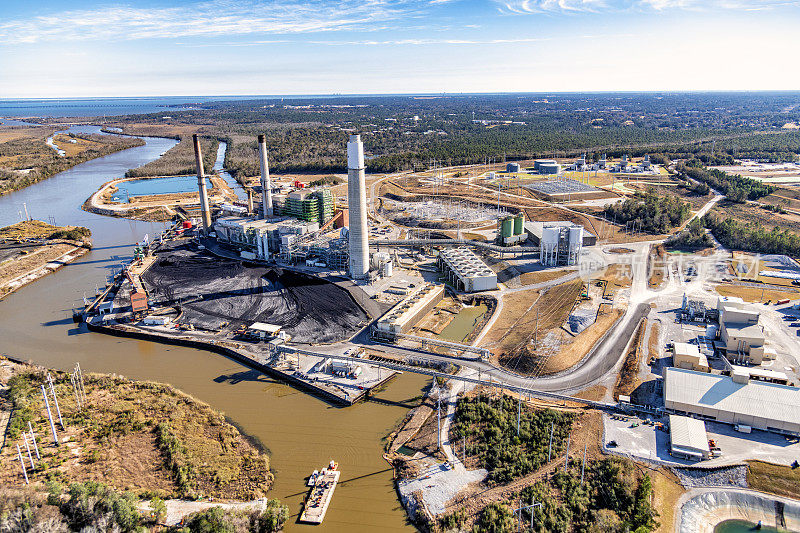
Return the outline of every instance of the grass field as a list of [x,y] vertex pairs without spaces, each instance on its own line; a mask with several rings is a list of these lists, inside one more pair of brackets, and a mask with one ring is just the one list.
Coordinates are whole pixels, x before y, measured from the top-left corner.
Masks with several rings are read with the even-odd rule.
[[759,461],[748,461],[748,467],[747,480],[749,488],[796,499],[800,498],[800,469],[795,469],[785,466],[781,466],[770,463]]
[[[85,385],[87,397],[86,408],[78,410],[68,374],[51,370],[65,427],[57,431],[63,445],[55,448],[48,440],[48,426],[39,385],[46,382],[45,370],[16,364],[12,376],[3,376],[9,387],[9,399],[14,408],[7,433],[7,444],[0,455],[0,483],[20,484],[19,466],[13,464],[16,459],[16,443],[22,444],[21,431],[31,422],[39,440],[42,458],[34,472],[28,472],[33,483],[54,480],[64,483],[93,480],[103,482],[120,490],[131,490],[137,493],[194,498],[199,497],[248,500],[264,496],[272,481],[267,458],[230,425],[222,414],[167,385],[151,382],[137,382],[114,376],[87,373]],[[7,373],[10,363],[3,362],[3,371]]]

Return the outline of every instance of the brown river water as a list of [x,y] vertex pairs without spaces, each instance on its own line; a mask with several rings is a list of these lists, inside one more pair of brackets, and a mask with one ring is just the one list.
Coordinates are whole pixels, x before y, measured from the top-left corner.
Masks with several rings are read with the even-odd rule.
[[[171,384],[223,412],[246,433],[260,440],[270,451],[276,484],[269,495],[288,504],[292,516],[286,529],[292,531],[307,529],[343,532],[413,530],[395,493],[390,466],[382,459],[383,439],[409,410],[406,401],[421,394],[428,381],[420,375],[400,375],[371,401],[340,409],[215,353],[91,333],[71,322],[71,309],[81,304],[84,293],[89,296],[121,262],[129,259],[134,245],[145,233],[158,234],[164,224],[136,222],[93,215],[79,209],[84,200],[106,181],[121,177],[126,170],[154,159],[175,143],[168,139],[147,139],[149,144],[91,161],[13,194],[0,197],[0,227],[17,221],[24,202],[32,217],[47,221],[51,215],[57,224],[85,225],[92,230],[95,249],[74,263],[22,289],[0,301],[0,353],[66,371],[78,360],[85,371],[116,373],[133,379],[162,381]],[[342,477],[322,526],[306,526],[295,523],[306,490],[304,478],[333,459],[339,461]]]

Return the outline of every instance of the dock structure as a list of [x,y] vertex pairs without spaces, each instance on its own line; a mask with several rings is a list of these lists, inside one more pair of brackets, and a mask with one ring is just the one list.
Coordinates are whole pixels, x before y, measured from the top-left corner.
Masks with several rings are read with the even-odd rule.
[[340,476],[340,470],[326,470],[323,474],[319,475],[311,489],[303,511],[300,517],[301,522],[316,524],[321,524],[323,521],[331,500]]

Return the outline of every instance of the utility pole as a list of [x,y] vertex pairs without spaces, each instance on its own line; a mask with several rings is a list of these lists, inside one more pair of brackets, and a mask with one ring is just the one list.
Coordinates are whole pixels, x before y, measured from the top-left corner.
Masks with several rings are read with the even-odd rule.
[[52,395],[54,400],[54,402],[59,420],[60,425],[63,431],[65,428],[62,417],[60,412],[60,408],[58,403],[51,375],[49,372],[47,377]]
[[549,442],[548,453],[548,464],[551,460],[551,457],[552,445],[554,433],[554,422],[552,422],[551,425],[551,430]]
[[54,442],[57,447],[59,444],[54,423],[53,420],[45,387],[41,384],[41,388],[43,395],[47,412],[50,425]]
[[32,471],[35,470],[35,465],[32,456],[29,444],[28,443],[27,434],[23,433],[24,442],[31,466]]
[[586,458],[588,443],[586,443],[585,446],[581,471],[581,480],[580,484],[582,485],[584,480],[585,466],[586,462]]
[[17,446],[18,458],[21,466],[25,481],[26,485],[30,483],[29,482],[25,465],[22,456],[19,444],[15,445]]
[[36,441],[35,434],[32,428],[31,422],[29,420],[28,424],[31,437],[34,447],[35,452],[37,456],[37,459],[41,459],[40,455]]
[[522,512],[525,510],[530,510],[531,518],[531,530],[533,527],[533,511],[535,507],[540,507],[544,504],[540,503],[535,503],[535,497],[532,495],[531,505],[527,506],[523,506],[520,500],[518,509],[514,509],[514,513],[518,518],[518,526],[517,531],[520,532],[522,525]]
[[518,402],[517,423],[517,436],[519,436],[520,432],[520,428],[521,408],[521,393],[518,398]]

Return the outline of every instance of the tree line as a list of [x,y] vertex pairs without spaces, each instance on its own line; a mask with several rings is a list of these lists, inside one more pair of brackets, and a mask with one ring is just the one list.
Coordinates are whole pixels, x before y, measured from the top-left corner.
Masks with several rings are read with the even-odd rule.
[[673,195],[659,195],[649,188],[645,193],[638,193],[633,197],[617,203],[608,205],[604,210],[605,217],[619,224],[623,223],[638,231],[654,234],[668,233],[671,229],[680,225],[689,217],[690,208],[688,203]]

